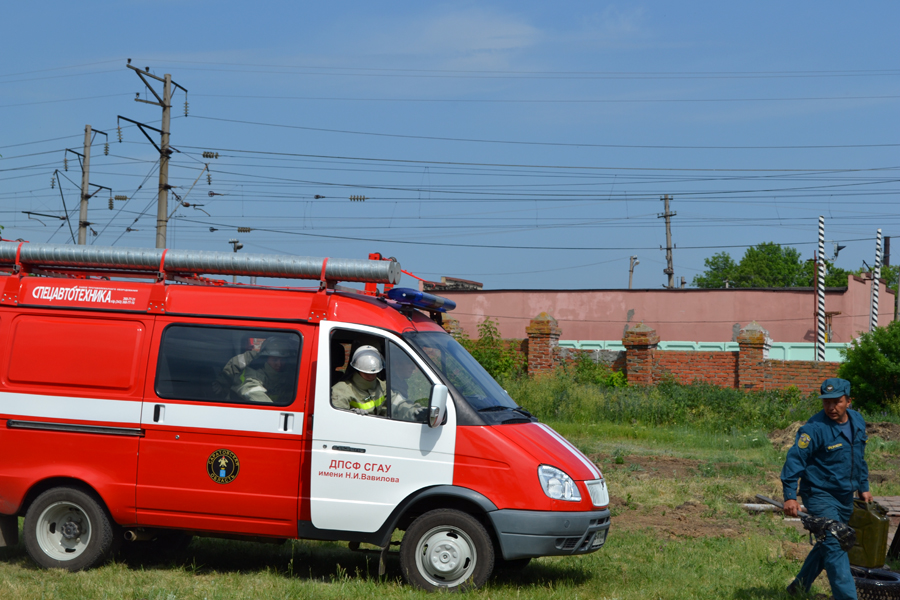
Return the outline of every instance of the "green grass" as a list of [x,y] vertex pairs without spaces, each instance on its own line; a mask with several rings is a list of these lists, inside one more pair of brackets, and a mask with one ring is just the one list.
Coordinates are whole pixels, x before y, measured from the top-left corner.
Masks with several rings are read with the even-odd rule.
[[[700,386],[662,386],[650,389],[601,387],[548,380],[504,382],[512,396],[598,462],[610,485],[613,519],[607,546],[588,556],[538,559],[521,572],[496,575],[484,588],[464,595],[479,598],[664,600],[697,599],[782,599],[807,550],[805,535],[771,514],[750,516],[739,507],[758,493],[780,496],[778,476],[786,454],[769,443],[765,433],[818,411],[818,401],[795,394],[749,394]],[[197,538],[183,555],[164,557],[126,557],[91,571],[75,574],[37,569],[21,547],[0,548],[0,598],[173,600],[249,598],[423,598],[427,595],[402,583],[397,556],[388,558],[386,577],[379,579],[376,555],[351,552],[345,544],[295,540],[279,546]],[[888,474],[886,480],[872,485],[874,495],[900,495],[900,443],[871,438],[867,454],[871,469]],[[824,593],[829,590],[823,576],[814,591]]]
[[[0,556],[0,598],[85,599],[113,598],[158,600],[264,598],[421,598],[428,596],[401,583],[397,558],[390,557],[384,581],[377,578],[377,561],[371,556],[354,553],[337,544],[298,541],[277,547],[218,540],[195,540],[184,559],[136,562],[116,562],[88,572],[71,574],[64,571],[38,571],[19,548],[3,550]],[[781,556],[780,538],[791,533],[773,535],[763,531],[740,539],[706,538],[679,540],[660,539],[653,531],[614,532],[605,548],[595,554],[579,557],[538,559],[518,574],[497,576],[485,587],[466,595],[478,598],[606,598],[611,599],[785,598],[781,591],[798,567]]]

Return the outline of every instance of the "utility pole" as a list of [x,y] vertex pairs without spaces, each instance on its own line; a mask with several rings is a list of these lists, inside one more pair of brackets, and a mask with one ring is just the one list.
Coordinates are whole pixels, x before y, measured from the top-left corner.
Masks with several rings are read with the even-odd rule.
[[89,193],[89,171],[90,167],[91,135],[91,127],[89,124],[85,126],[85,131],[82,164],[81,198],[79,216],[78,239],[78,245],[86,245],[87,229],[89,225],[87,220]]
[[[82,171],[81,192],[81,197],[79,211],[78,239],[77,244],[82,245],[86,244],[87,236],[87,232],[91,224],[87,219],[88,205],[88,200],[102,189],[109,190],[111,195],[112,193],[108,187],[90,183],[90,163],[91,147],[94,134],[100,134],[107,136],[105,132],[92,129],[91,125],[85,125],[85,132],[83,154],[70,149],[65,150],[66,157],[70,152],[79,157]],[[97,188],[96,192],[90,193],[90,186]],[[107,140],[104,153],[108,155],[108,142]]]
[[671,217],[676,216],[676,212],[670,212],[669,207],[669,202],[672,196],[666,195],[660,200],[664,201],[664,213],[657,218],[665,218],[666,234],[666,253],[667,267],[663,270],[668,277],[667,289],[674,289],[675,285],[672,250],[673,250],[671,231]]
[[632,289],[633,273],[634,269],[639,263],[638,256],[631,256],[630,259],[629,275],[629,279],[628,290]]
[[[168,183],[168,175],[169,159],[173,151],[169,146],[172,91],[173,85],[187,93],[186,89],[172,81],[171,74],[165,74],[163,78],[150,74],[148,66],[142,70],[130,64],[132,59],[128,59],[127,67],[134,71],[157,100],[156,102],[142,99],[138,96],[134,100],[140,102],[162,107],[162,114],[161,129],[156,129],[120,116],[119,118],[137,125],[144,135],[156,146],[160,156],[156,248],[166,248],[166,236],[168,216],[167,212],[168,190],[172,187]],[[154,79],[163,83],[163,92],[161,97],[148,82],[147,77]],[[154,130],[160,134],[160,146],[156,145],[144,129]],[[187,101],[184,108],[187,113]]]
[[166,248],[167,223],[168,176],[169,158],[172,152],[169,147],[171,100],[171,74],[164,74],[164,81],[162,107],[162,114],[160,154],[159,183],[156,242],[156,248]]

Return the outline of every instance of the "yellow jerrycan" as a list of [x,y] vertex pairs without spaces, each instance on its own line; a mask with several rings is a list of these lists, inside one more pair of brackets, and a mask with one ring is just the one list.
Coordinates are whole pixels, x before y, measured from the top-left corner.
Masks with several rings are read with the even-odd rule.
[[886,558],[888,533],[890,520],[887,516],[887,510],[875,502],[867,503],[857,498],[854,502],[854,510],[848,524],[856,531],[857,541],[855,546],[848,551],[850,565],[868,568],[879,568],[885,565]]

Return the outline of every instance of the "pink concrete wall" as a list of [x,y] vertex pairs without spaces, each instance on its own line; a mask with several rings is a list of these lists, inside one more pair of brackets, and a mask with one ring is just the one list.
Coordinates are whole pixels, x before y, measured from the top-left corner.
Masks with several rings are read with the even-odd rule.
[[[498,321],[501,335],[506,338],[524,338],[529,321],[542,312],[553,315],[562,331],[561,340],[622,340],[625,327],[642,321],[656,330],[662,340],[730,342],[740,328],[755,320],[767,330],[775,342],[815,342],[815,324],[814,319],[815,291],[807,288],[784,289],[648,290],[507,290],[436,293],[456,301],[457,309],[449,313],[473,337],[476,333],[476,327],[486,316]],[[850,275],[847,287],[826,290],[826,311],[840,311],[833,319],[833,342],[847,342],[868,329],[871,282]],[[881,282],[878,325],[887,325],[893,317],[894,296]]]

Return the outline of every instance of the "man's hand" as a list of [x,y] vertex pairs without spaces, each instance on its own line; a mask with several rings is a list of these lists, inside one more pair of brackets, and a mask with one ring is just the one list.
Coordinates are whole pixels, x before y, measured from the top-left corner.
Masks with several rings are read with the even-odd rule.
[[784,501],[784,512],[786,516],[793,517],[798,517],[799,506],[798,501],[794,499]]
[[868,491],[864,492],[859,492],[859,495],[861,499],[868,503],[873,502],[873,498],[872,494]]

